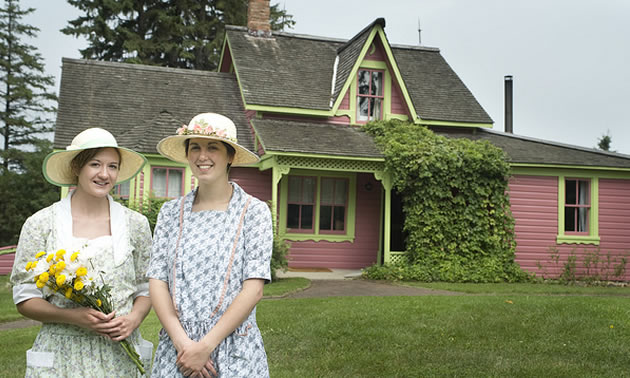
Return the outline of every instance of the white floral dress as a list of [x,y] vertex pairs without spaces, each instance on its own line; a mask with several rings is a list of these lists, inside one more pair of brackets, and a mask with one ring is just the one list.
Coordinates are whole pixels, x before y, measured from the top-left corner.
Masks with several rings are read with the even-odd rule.
[[[43,297],[41,291],[34,287],[32,273],[24,270],[26,262],[34,259],[34,255],[40,251],[52,252],[58,249],[76,250],[81,247],[85,250],[90,249],[95,255],[95,266],[104,271],[104,278],[112,287],[113,306],[118,316],[128,314],[132,308],[134,298],[139,295],[148,296],[148,281],[145,276],[150,254],[151,236],[147,218],[110,200],[110,209],[112,236],[103,236],[92,240],[75,238],[68,234],[66,219],[61,220],[69,214],[69,197],[34,214],[24,223],[18,245],[11,280],[14,286],[14,303],[33,297]],[[26,377],[132,377],[139,376],[137,368],[118,343],[78,326],[53,323],[44,323],[32,347],[27,353]],[[60,308],[70,308],[78,306],[57,293],[45,299]],[[146,343],[136,329],[128,339],[139,350],[139,343]],[[143,356],[145,367],[150,368],[150,354]]]
[[[270,210],[267,204],[246,194],[238,185],[232,183],[234,190],[227,211],[209,211],[191,212],[195,191],[184,197],[165,203],[160,212],[155,231],[151,263],[147,274],[149,278],[158,279],[168,283],[183,328],[192,340],[198,341],[208,333],[242,289],[243,282],[247,279],[263,279],[270,282],[270,266],[273,238]],[[256,308],[245,321],[215,349],[211,356],[220,377],[269,377],[268,366],[261,333],[256,323]],[[176,351],[167,333],[162,328],[152,371],[152,377],[182,377],[176,365]],[[179,244],[177,248],[180,231],[180,211],[183,222]]]

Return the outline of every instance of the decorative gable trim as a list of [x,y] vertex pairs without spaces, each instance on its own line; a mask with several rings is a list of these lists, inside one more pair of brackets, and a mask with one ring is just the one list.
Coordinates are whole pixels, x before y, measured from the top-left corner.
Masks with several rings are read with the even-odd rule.
[[346,93],[348,92],[360,67],[367,64],[376,62],[363,62],[366,56],[370,47],[374,41],[375,37],[378,35],[385,51],[386,57],[395,79],[399,84],[403,97],[415,123],[420,123],[418,116],[408,91],[402,78],[390,46],[381,24],[376,23],[373,27],[368,37],[365,42],[357,59],[334,103],[332,113],[336,114]]

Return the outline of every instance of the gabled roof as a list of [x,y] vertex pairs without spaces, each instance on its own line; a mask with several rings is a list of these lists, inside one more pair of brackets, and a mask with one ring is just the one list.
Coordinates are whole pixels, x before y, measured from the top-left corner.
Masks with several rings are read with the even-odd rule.
[[433,130],[438,134],[453,138],[465,138],[473,140],[487,140],[507,153],[510,163],[522,165],[543,166],[565,166],[569,167],[618,168],[630,171],[630,156],[626,155],[548,141],[480,128],[470,130],[449,128],[444,128],[439,130]]
[[348,79],[357,60],[374,26],[379,24],[383,29],[385,26],[385,21],[383,18],[379,18],[366,27],[351,39],[337,49],[338,60],[335,74],[335,88],[331,99],[336,102],[341,90]]
[[[331,111],[331,101],[343,95],[341,91],[358,59],[373,29],[384,27],[384,19],[377,19],[348,41],[344,40],[279,32],[274,32],[273,38],[259,38],[250,36],[244,27],[227,26],[226,39],[247,107],[254,106],[289,108],[322,111]],[[440,54],[439,49],[415,46],[391,45],[392,63],[400,72],[403,86],[407,89],[410,99],[420,119],[437,121],[491,124],[492,120]],[[387,37],[382,33],[382,39]],[[335,61],[338,57],[336,68]]]
[[253,140],[235,77],[231,74],[130,64],[64,58],[54,143],[54,148],[65,148],[77,133],[91,127],[101,127],[110,131],[117,139],[120,145],[145,153],[157,153],[155,146],[161,138],[172,134],[183,124],[187,124],[194,115],[204,112],[215,112],[224,114],[236,123],[239,143],[253,151]]
[[235,68],[246,104],[280,107],[287,107],[318,110],[329,110],[333,67],[337,49],[341,42],[295,37],[287,33],[274,33],[272,38],[262,38],[250,36],[245,27],[226,26],[226,34]]
[[277,152],[329,155],[375,158],[383,158],[372,138],[360,129],[355,127],[310,121],[293,121],[273,119],[253,119],[252,123],[254,127],[266,153]]
[[431,50],[408,46],[392,46],[398,67],[404,80],[412,102],[421,119],[425,120],[470,122],[475,123],[493,123],[492,119],[475,99],[470,91],[445,60],[438,50]]

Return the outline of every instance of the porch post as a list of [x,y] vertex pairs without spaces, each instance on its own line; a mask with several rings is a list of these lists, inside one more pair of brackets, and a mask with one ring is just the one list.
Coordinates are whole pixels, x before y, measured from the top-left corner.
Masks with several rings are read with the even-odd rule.
[[391,199],[392,181],[391,176],[388,172],[382,171],[374,173],[375,178],[381,182],[385,190],[384,201],[384,225],[383,225],[384,263],[387,264],[391,262]]
[[278,230],[278,205],[278,185],[281,180],[282,176],[288,174],[290,170],[290,167],[282,166],[275,164],[272,167],[272,210],[271,208],[272,216],[272,221],[274,226],[274,230]]

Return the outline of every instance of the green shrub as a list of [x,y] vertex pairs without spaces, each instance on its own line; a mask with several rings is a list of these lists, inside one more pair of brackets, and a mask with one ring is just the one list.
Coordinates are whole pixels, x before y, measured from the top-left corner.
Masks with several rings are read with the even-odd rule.
[[277,277],[277,271],[280,270],[286,272],[288,268],[288,262],[287,257],[289,252],[290,244],[284,240],[280,239],[276,233],[274,233],[273,248],[272,252],[271,265],[271,273],[272,281],[275,281]]
[[[613,278],[617,279],[622,278],[626,270],[628,251],[622,256],[616,258],[609,252],[603,253],[598,246],[592,250],[584,248],[581,259],[577,254],[577,249],[573,248],[568,254],[565,261],[563,260],[559,249],[555,245],[548,248],[548,259],[547,263],[542,263],[537,260],[537,266],[541,272],[542,277],[546,279],[557,279],[560,283],[567,284],[574,284],[579,281],[590,283],[595,283],[603,281],[607,281]],[[553,267],[555,273],[550,273],[546,268]],[[580,266],[584,268],[579,270]]]
[[164,203],[170,200],[169,198],[162,198],[156,197],[151,193],[148,198],[144,198],[142,202],[139,205],[138,202],[133,202],[130,204],[128,200],[117,197],[114,197],[117,201],[133,210],[137,211],[147,217],[152,233],[153,233],[157,220],[158,215],[161,208]]
[[412,266],[423,267],[404,272],[414,277],[418,271],[426,279],[454,282],[513,282],[528,277],[515,262],[514,222],[507,193],[510,170],[506,155],[501,149],[486,141],[473,141],[466,139],[452,139],[437,135],[425,127],[400,121],[381,121],[367,124],[364,129],[373,136],[385,155],[385,168],[391,174],[394,186],[402,198],[405,217],[404,229],[408,234],[406,251]]
[[[290,247],[290,243],[281,239],[278,235],[275,219],[273,221],[273,236],[274,234],[273,243],[272,256],[270,265],[271,267],[271,275],[272,281],[276,280],[277,276],[277,271],[281,270],[285,273],[288,269],[288,256]],[[272,214],[273,214],[273,205],[271,201],[267,201],[267,205],[268,205]]]

